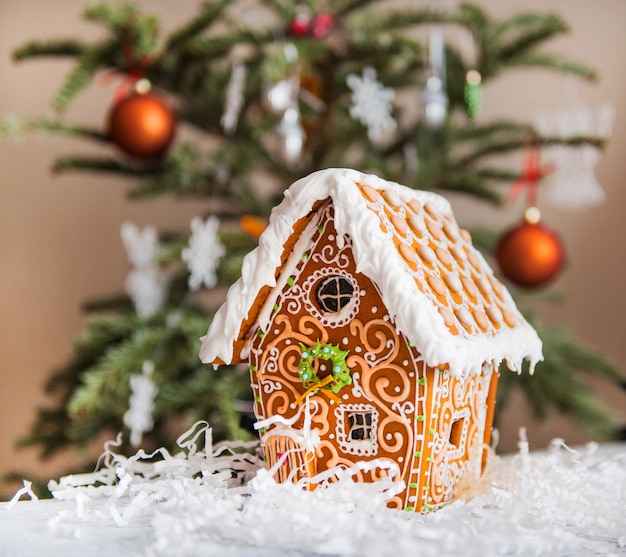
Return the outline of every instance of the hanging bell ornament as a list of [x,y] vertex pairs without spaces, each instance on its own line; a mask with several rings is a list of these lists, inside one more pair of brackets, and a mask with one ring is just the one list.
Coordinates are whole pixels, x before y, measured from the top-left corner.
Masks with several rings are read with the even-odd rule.
[[423,115],[424,120],[428,126],[436,128],[441,126],[444,122],[446,118],[449,101],[444,88],[441,78],[435,75],[431,75],[427,80],[426,85],[421,98],[422,101]]
[[483,81],[481,75],[476,69],[470,69],[466,75],[466,80],[464,88],[464,98],[466,106],[466,111],[469,118],[474,119],[480,114],[483,106],[484,94],[481,82]]

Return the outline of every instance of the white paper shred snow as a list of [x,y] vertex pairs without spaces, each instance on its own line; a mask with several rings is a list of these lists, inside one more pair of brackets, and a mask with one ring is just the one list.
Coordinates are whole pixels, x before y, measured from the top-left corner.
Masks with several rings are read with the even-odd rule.
[[[592,443],[576,452],[557,439],[545,452],[528,453],[528,444],[522,436],[519,455],[503,458],[492,456],[487,470],[480,483],[462,488],[459,499],[435,512],[423,515],[387,509],[384,499],[398,487],[390,477],[373,484],[354,483],[348,470],[340,481],[310,492],[291,484],[276,484],[258,456],[240,450],[254,451],[254,445],[219,444],[212,447],[208,425],[199,423],[179,440],[186,451],[173,456],[163,449],[149,456],[141,451],[129,459],[114,453],[115,443],[107,445],[100,469],[93,474],[66,477],[49,485],[57,499],[73,499],[76,503],[74,516],[63,516],[49,525],[61,533],[66,520],[133,528],[134,524],[152,524],[142,555],[151,556],[241,555],[286,556],[445,556],[626,554],[626,446],[615,446],[611,451]],[[208,452],[195,448],[201,435],[207,437]]]

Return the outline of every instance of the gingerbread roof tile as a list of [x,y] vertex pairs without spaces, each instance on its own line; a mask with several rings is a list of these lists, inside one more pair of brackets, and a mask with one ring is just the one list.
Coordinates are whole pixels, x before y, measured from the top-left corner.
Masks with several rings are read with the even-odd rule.
[[[448,365],[451,373],[458,377],[480,372],[483,362],[505,360],[509,368],[520,371],[523,359],[530,359],[531,369],[542,359],[540,338],[518,310],[508,291],[497,279],[483,256],[472,246],[470,234],[457,225],[448,200],[436,194],[412,189],[349,169],[329,169],[314,173],[294,183],[285,193],[285,200],[272,211],[269,224],[259,240],[259,246],[244,259],[241,278],[230,288],[225,304],[219,309],[202,343],[200,356],[203,361],[231,363],[243,357],[233,351],[246,333],[244,323],[256,322],[264,330],[272,297],[268,290],[274,289],[284,267],[289,265],[286,250],[292,249],[297,239],[294,229],[325,200],[330,199],[334,210],[334,223],[338,233],[337,242],[343,243],[346,235],[351,239],[356,268],[375,283],[395,324],[419,350],[429,366]],[[261,306],[259,295],[263,290],[266,298]]]

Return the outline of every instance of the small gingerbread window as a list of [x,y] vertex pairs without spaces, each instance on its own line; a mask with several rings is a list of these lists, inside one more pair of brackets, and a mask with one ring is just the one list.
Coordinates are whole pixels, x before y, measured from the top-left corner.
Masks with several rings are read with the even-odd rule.
[[460,418],[452,422],[450,429],[449,441],[450,445],[454,446],[455,448],[459,447],[461,440],[462,431],[463,431],[464,418]]
[[373,435],[372,422],[372,412],[349,412],[347,416],[348,420],[348,440],[353,441],[366,441],[371,440]]
[[470,417],[469,409],[465,408],[464,409],[455,411],[451,421],[448,439],[449,446],[448,447],[447,457],[449,461],[462,458],[466,451],[467,440]]
[[377,435],[379,417],[378,410],[371,404],[339,404],[335,409],[334,413],[337,420],[335,432],[337,442],[340,450],[346,453],[363,456],[372,456],[378,454],[378,444]]
[[334,275],[326,278],[319,284],[316,290],[316,299],[321,310],[326,313],[338,313],[351,302],[355,294],[355,290],[353,284],[345,277],[338,275]]

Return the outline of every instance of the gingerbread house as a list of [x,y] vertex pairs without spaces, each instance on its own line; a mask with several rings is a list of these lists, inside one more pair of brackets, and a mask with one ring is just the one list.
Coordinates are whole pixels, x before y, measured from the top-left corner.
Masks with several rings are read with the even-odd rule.
[[[435,508],[451,498],[460,479],[482,474],[491,433],[499,365],[504,360],[509,368],[520,372],[523,359],[529,359],[531,371],[542,357],[540,339],[515,306],[514,301],[471,242],[470,234],[457,225],[447,200],[438,195],[409,188],[349,169],[328,169],[299,180],[286,191],[283,202],[273,210],[268,227],[259,239],[259,246],[244,259],[241,278],[231,288],[202,341],[201,358],[206,363],[247,363],[251,374],[255,413],[261,425],[261,439],[269,466],[274,466],[279,481],[310,476],[338,467],[348,467],[357,462],[390,459],[396,465],[406,488],[389,502],[390,507],[421,511]],[[378,472],[361,472],[358,479],[371,482]]]

